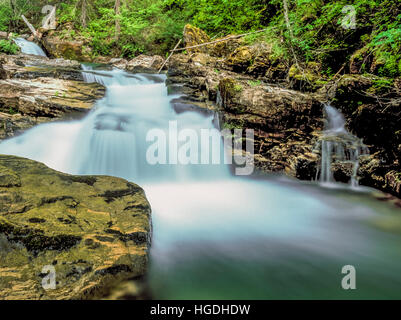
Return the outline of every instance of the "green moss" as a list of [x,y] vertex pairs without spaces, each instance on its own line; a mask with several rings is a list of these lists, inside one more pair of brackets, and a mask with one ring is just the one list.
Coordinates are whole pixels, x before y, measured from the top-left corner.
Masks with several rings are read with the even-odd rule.
[[[11,297],[30,299],[47,298],[57,299],[81,298],[87,294],[93,295],[99,289],[103,290],[114,282],[145,274],[147,261],[147,251],[150,240],[150,207],[141,188],[124,180],[111,177],[71,176],[54,171],[41,164],[30,160],[0,155],[0,193],[4,195],[0,204],[0,267],[2,274],[0,281],[0,298]],[[56,267],[57,281],[62,282],[62,286],[45,293],[40,286],[42,267],[50,264]],[[21,289],[12,290],[17,284]],[[128,268],[120,268],[121,264]],[[87,292],[89,283],[91,289]]]
[[238,129],[242,129],[242,126],[240,124],[236,123],[228,122],[224,122],[223,125],[223,129],[227,129],[231,130]]
[[250,86],[255,87],[261,85],[261,81],[259,80],[254,80],[256,81],[250,80],[249,79],[248,83]]
[[368,91],[376,94],[381,94],[386,92],[390,89],[391,89],[394,84],[394,79],[390,78],[380,77],[376,77],[372,78],[373,85],[372,86]]
[[238,84],[234,85],[234,90],[237,92],[242,92],[243,88],[242,85]]

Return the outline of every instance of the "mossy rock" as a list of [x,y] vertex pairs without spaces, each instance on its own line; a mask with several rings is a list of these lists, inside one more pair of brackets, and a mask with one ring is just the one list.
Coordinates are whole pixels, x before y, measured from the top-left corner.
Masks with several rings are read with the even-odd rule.
[[249,46],[244,46],[237,48],[226,60],[227,65],[231,66],[235,71],[245,71],[252,63],[252,59],[254,58],[251,47]]
[[314,91],[322,87],[327,81],[320,75],[321,65],[315,62],[309,62],[305,67],[301,67],[294,64],[290,68],[288,73],[288,77],[290,82],[293,89],[297,89],[309,91]]
[[[186,47],[190,47],[198,45],[205,43],[210,42],[210,39],[208,35],[202,30],[201,29],[196,27],[189,24],[187,24],[184,28],[184,42]],[[190,49],[187,51],[191,53],[198,52],[206,52],[209,50],[206,46],[202,46],[197,48]]]
[[[118,178],[102,176],[74,176],[60,173],[50,169],[41,163],[17,157],[0,155],[0,250],[0,299],[88,299],[102,297],[122,281],[130,278],[144,275],[147,269],[151,232],[150,206],[141,187]],[[45,290],[42,285],[46,267],[54,267],[56,274],[56,288]]]
[[271,58],[272,49],[269,45],[260,43],[249,46],[243,46],[239,47],[232,52],[227,58],[225,62],[233,71],[237,72],[241,72],[257,77],[264,77],[269,71],[272,72],[271,68],[275,66]]
[[42,43],[44,47],[50,56],[54,58],[62,58],[71,60],[84,61],[90,61],[91,59],[89,55],[88,48],[85,47],[83,41],[70,41],[61,39],[57,36],[47,36],[42,39]]

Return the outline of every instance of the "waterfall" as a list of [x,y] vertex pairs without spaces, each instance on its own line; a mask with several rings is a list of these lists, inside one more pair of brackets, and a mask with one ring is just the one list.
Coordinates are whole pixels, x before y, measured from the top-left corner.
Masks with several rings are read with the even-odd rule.
[[318,142],[317,147],[321,152],[321,160],[320,167],[317,173],[321,183],[334,183],[335,181],[333,174],[333,164],[339,164],[350,167],[350,185],[355,188],[359,185],[357,176],[359,165],[359,159],[360,155],[368,154],[368,149],[359,138],[353,135],[346,130],[345,125],[346,123],[343,115],[335,108],[328,104],[324,106],[324,112],[326,116],[326,123],[325,128]]
[[46,55],[44,51],[36,44],[34,42],[28,41],[22,38],[17,38],[13,41],[21,48],[21,52],[27,54],[42,56],[46,57]]
[[[149,270],[147,277],[153,297],[157,299],[212,299],[349,298],[349,291],[340,289],[341,267],[347,264],[356,265],[358,274],[358,297],[398,298],[401,285],[401,241],[378,232],[367,221],[388,209],[385,202],[378,202],[368,194],[322,188],[317,184],[312,185],[276,177],[236,177],[231,174],[229,166],[224,164],[152,164],[147,161],[148,148],[153,142],[148,135],[152,131],[165,137],[165,151],[173,151],[186,143],[177,138],[173,131],[199,133],[202,129],[215,130],[214,115],[188,110],[175,112],[174,101],[180,95],[168,95],[165,75],[131,74],[117,69],[82,66],[85,81],[101,83],[106,86],[106,95],[96,103],[91,111],[81,120],[52,122],[39,125],[20,135],[0,142],[0,153],[21,156],[42,162],[55,169],[66,173],[110,175],[127,179],[142,186],[151,205],[153,231]],[[336,110],[327,105],[328,122],[322,142],[323,155],[322,159],[323,179],[331,180],[331,165],[335,158],[357,159],[355,140],[345,129],[344,120]],[[223,157],[219,139],[214,148],[206,145],[197,145],[198,155],[218,153]],[[339,143],[339,138],[353,141]]]

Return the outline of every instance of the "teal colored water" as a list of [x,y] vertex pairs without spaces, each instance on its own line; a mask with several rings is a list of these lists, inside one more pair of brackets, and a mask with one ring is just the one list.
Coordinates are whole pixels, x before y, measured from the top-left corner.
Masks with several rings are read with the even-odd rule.
[[[206,115],[191,111],[177,114],[172,107],[171,101],[178,96],[168,94],[164,76],[152,75],[134,75],[116,70],[101,70],[85,75],[86,81],[103,83],[107,89],[106,95],[85,118],[75,121],[42,124],[16,137],[0,143],[0,153],[17,155],[43,162],[54,169],[73,174],[101,174],[118,176],[142,185],[152,206],[153,235],[148,278],[153,297],[163,299],[266,299],[401,298],[401,210],[393,204],[377,200],[371,189],[324,188],[315,183],[303,183],[279,176],[249,177],[234,177],[227,165],[151,165],[146,160],[146,152],[149,145],[145,138],[150,129],[158,129],[167,132],[170,121],[177,121],[180,129],[212,129],[216,127],[216,115]],[[344,290],[340,284],[344,275],[341,271],[346,264],[356,268],[356,290]]]

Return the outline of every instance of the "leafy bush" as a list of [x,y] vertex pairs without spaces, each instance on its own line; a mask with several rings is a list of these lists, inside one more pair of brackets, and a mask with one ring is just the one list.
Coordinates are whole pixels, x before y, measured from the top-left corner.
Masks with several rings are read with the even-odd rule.
[[[355,0],[351,3],[347,0],[287,0],[291,30],[289,30],[284,15],[283,0],[121,0],[121,9],[118,17],[115,13],[115,0],[65,0],[57,4],[57,16],[60,27],[57,32],[62,38],[84,40],[86,45],[91,47],[94,55],[117,55],[130,58],[142,53],[165,55],[182,36],[183,27],[187,23],[191,23],[203,29],[213,38],[233,33],[242,33],[267,28],[266,32],[250,35],[245,38],[245,43],[266,42],[271,45],[274,59],[286,60],[290,65],[296,57],[299,63],[320,62],[322,66],[321,72],[328,76],[336,74],[343,66],[347,66],[351,56],[359,49],[366,47],[365,56],[361,56],[361,72],[373,72],[364,58],[369,57],[375,64],[374,73],[384,77],[396,77],[401,75],[401,8],[398,0]],[[0,0],[0,31],[9,31],[28,32],[20,19],[21,12],[25,14],[37,28],[41,23],[42,15],[39,9],[49,1],[43,0],[14,0],[15,8],[11,9],[9,0]],[[340,25],[345,15],[342,11],[345,5],[354,5],[356,12],[356,29],[345,29]],[[120,34],[116,37],[116,20],[120,21]]]
[[8,31],[9,23],[10,25],[11,10],[9,6],[5,5],[2,4],[4,3],[0,3],[0,31]]
[[1,39],[0,42],[0,52],[8,54],[16,54],[19,50],[19,48],[13,41],[9,40],[5,40]]

